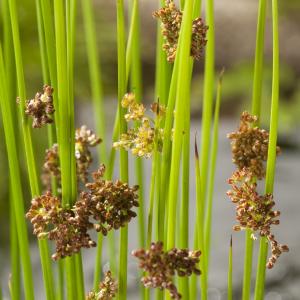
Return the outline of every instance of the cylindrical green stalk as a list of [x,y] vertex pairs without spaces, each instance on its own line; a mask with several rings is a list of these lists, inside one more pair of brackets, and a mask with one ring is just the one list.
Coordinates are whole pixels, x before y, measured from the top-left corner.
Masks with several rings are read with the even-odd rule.
[[[179,229],[180,227],[179,236],[179,247],[185,249],[189,248],[189,196],[190,198],[189,190],[189,184],[190,176],[189,178],[190,170],[190,103],[191,102],[187,101],[184,110],[184,131],[182,151],[182,190],[181,199],[180,216]],[[189,281],[188,277],[179,278],[179,289],[184,299],[189,299]],[[188,95],[188,99],[190,99],[190,92]],[[192,74],[190,71],[190,78]]]
[[[117,32],[118,54],[118,98],[119,120],[119,128],[120,130],[119,135],[126,132],[126,122],[124,116],[124,110],[121,105],[122,98],[126,92],[126,48],[125,25],[124,8],[124,4],[123,0],[117,0]],[[118,299],[121,300],[126,299],[127,295],[127,258],[128,252],[128,226],[127,226],[121,228],[120,239],[120,249],[119,272],[119,284]],[[128,182],[128,154],[124,149],[120,149],[120,179],[125,182]]]
[[[262,83],[263,81],[263,68],[264,46],[265,33],[266,13],[266,0],[260,0],[259,2],[257,27],[256,42],[255,60],[254,69],[253,88],[252,103],[252,114],[260,118],[261,110]],[[243,288],[243,300],[250,300],[251,290],[252,259],[253,257],[253,240],[251,237],[252,231],[247,228],[245,236],[245,252],[244,265]]]
[[[20,115],[21,115],[25,149],[29,178],[30,185],[32,197],[36,196],[40,194],[39,187],[39,183],[36,168],[33,148],[30,125],[29,119],[25,115],[24,106],[25,108],[26,92],[24,74],[21,51],[21,47],[17,14],[17,9],[16,2],[17,1],[13,0],[9,2],[9,7],[12,30],[15,58],[16,70],[18,87],[18,91],[20,102]],[[47,298],[52,299],[53,295],[53,279],[51,263],[49,255],[49,251],[46,239],[39,239],[39,245],[42,267]]]
[[34,293],[32,272],[30,258],[28,239],[24,214],[24,204],[21,179],[16,142],[16,135],[13,122],[11,107],[8,96],[7,85],[5,75],[6,74],[4,64],[1,43],[0,46],[0,103],[4,128],[8,159],[10,176],[14,181],[14,187],[12,190],[12,198],[13,202],[12,204],[14,212],[20,250],[21,262],[23,273],[25,298],[28,300],[34,299]]
[[204,195],[204,199],[206,200],[207,189],[208,173],[209,153],[211,130],[212,113],[213,105],[214,92],[215,62],[215,41],[214,18],[214,0],[206,0],[206,22],[209,28],[207,34],[207,43],[205,55],[204,87],[203,96],[202,122],[201,139],[201,151],[200,156],[202,180],[202,191]]
[[[268,154],[266,175],[265,194],[273,193],[274,181],[275,177],[276,157],[277,138],[278,124],[279,102],[279,41],[278,18],[278,4],[277,0],[272,0],[272,23],[273,45],[273,66],[272,89],[271,115],[270,120],[270,130],[269,139]],[[255,291],[255,300],[262,300],[264,296],[265,277],[267,256],[268,252],[268,245],[266,237],[262,237],[260,241],[260,247],[258,261],[256,282]]]
[[232,258],[232,237],[231,235],[230,243],[228,259],[228,281],[227,298],[228,300],[232,300],[233,298],[232,280],[233,265]]
[[205,255],[206,261],[207,271],[208,273],[209,267],[210,250],[211,234],[212,212],[214,185],[215,172],[218,148],[218,143],[219,121],[219,116],[221,101],[222,87],[222,83],[223,71],[221,71],[218,82],[216,102],[215,104],[214,119],[213,126],[212,141],[210,157],[209,168],[208,192],[207,199],[207,203],[205,217],[205,247],[206,257]]
[[184,127],[184,121],[181,116],[182,113],[187,102],[190,101],[189,97],[190,82],[189,78],[190,68],[190,56],[191,36],[192,24],[193,0],[187,0],[185,6],[180,33],[181,36],[179,40],[176,58],[179,62],[178,69],[178,80],[181,84],[177,85],[176,104],[175,112],[174,133],[172,148],[172,152],[169,190],[168,201],[168,224],[167,231],[168,229],[167,248],[175,247],[176,210],[177,210],[177,198],[179,174],[182,143],[182,134]]
[[[59,0],[54,0],[55,26],[56,50],[57,82],[57,91],[59,107],[59,145],[59,152],[61,168],[62,200],[62,207],[70,207],[74,202],[74,179],[73,172],[75,156],[73,155],[74,145],[72,142],[74,138],[74,132],[72,132],[72,125],[74,121],[72,120],[73,114],[71,108],[73,101],[70,97],[70,90],[69,81],[70,71],[69,67],[71,59],[70,58],[71,52],[69,52],[71,47],[70,40],[67,43],[65,10],[63,2]],[[76,270],[74,257],[65,258],[67,290],[67,295],[68,299],[76,299],[76,291],[73,286],[77,287],[76,276],[74,276]],[[72,29],[68,23],[68,28],[71,32]],[[69,50],[67,49],[67,45],[69,45]],[[69,13],[66,14],[70,17]]]
[[196,211],[197,209],[196,216],[196,225],[195,232],[197,233],[196,238],[196,242],[195,244],[198,249],[199,247],[201,251],[200,268],[202,273],[200,277],[201,297],[202,300],[207,299],[207,276],[206,257],[204,239],[204,231],[205,201],[203,193],[201,189],[202,185],[200,169],[200,164],[196,139],[195,140],[195,166],[196,188]]

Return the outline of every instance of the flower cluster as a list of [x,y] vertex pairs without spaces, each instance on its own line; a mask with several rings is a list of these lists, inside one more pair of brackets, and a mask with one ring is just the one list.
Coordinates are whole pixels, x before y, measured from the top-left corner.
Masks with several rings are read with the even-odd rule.
[[180,249],[174,248],[168,251],[163,251],[163,242],[159,242],[155,243],[152,243],[149,250],[140,249],[132,252],[132,255],[139,259],[139,267],[145,271],[146,273],[142,280],[145,287],[149,288],[149,287],[162,289],[168,289],[172,299],[181,299],[181,296],[173,282],[173,276],[177,274],[179,276],[189,276],[193,274],[200,275],[201,271],[197,268],[201,251],[190,251],[186,249]]
[[28,100],[26,101],[25,106],[25,113],[33,118],[32,128],[41,128],[43,125],[52,123],[53,121],[52,115],[53,115],[55,111],[54,109],[52,93],[53,95],[53,89],[52,87],[48,85],[44,85],[43,89],[43,93],[39,92],[35,95],[34,99]]
[[86,300],[110,300],[116,297],[118,289],[117,283],[115,279],[112,276],[111,271],[107,271],[103,280],[99,285],[99,291],[97,292],[93,291],[89,292],[87,296],[86,295]]
[[85,191],[80,194],[80,198],[75,205],[76,214],[81,218],[85,218],[87,215],[94,219],[96,223],[88,223],[92,226],[99,232],[102,232],[103,235],[106,235],[108,231],[114,229],[116,230],[125,225],[133,218],[136,217],[136,213],[132,209],[139,206],[137,192],[138,186],[129,187],[127,183],[124,183],[119,180],[113,181],[102,179],[105,171],[105,166],[101,165],[98,171],[93,173],[94,182],[85,184],[89,191]]
[[76,160],[77,174],[81,181],[85,183],[88,181],[88,169],[92,162],[92,158],[91,153],[89,149],[90,147],[94,147],[103,141],[95,135],[92,130],[89,129],[84,125],[77,129],[76,128],[75,137],[75,154]]
[[88,190],[81,193],[79,199],[72,208],[63,208],[60,203],[60,199],[54,196],[48,191],[44,195],[34,198],[31,203],[31,207],[26,216],[32,222],[34,229],[34,233],[39,238],[47,237],[56,242],[56,253],[51,257],[55,260],[66,257],[78,252],[82,248],[89,248],[97,245],[91,238],[87,230],[93,229],[106,235],[109,230],[116,229],[126,225],[137,214],[131,209],[138,206],[137,186],[129,187],[127,183],[124,183],[118,180],[114,182],[102,179],[105,169],[103,164],[98,171],[93,174],[95,182],[86,184]]
[[[253,233],[258,232],[260,236],[266,237],[271,245],[271,256],[268,261],[267,267],[272,268],[282,252],[289,252],[288,246],[280,244],[276,241],[274,236],[271,232],[271,225],[279,225],[279,220],[280,212],[272,209],[275,205],[272,194],[260,195],[257,191],[257,179],[262,179],[265,175],[265,168],[264,163],[267,159],[269,133],[264,130],[250,126],[257,121],[257,117],[249,115],[246,111],[242,114],[240,127],[238,131],[230,134],[229,138],[233,140],[232,144],[233,162],[237,164],[238,169],[232,175],[228,180],[231,187],[227,194],[231,200],[236,206],[236,219],[239,223],[232,228],[236,231],[250,228],[253,232],[252,238],[256,239]],[[276,151],[279,152],[279,147]]]
[[[265,162],[267,159],[268,150],[269,134],[267,131],[256,126],[252,126],[258,121],[258,118],[249,114],[248,112],[243,112],[241,118],[240,125],[237,131],[228,134],[228,138],[231,140],[231,144],[233,157],[233,161],[237,166],[240,171],[244,168],[248,168],[258,179],[264,178],[265,174]],[[277,154],[280,154],[280,149],[281,148],[277,147]]]
[[[163,48],[167,55],[167,60],[170,62],[174,62],[175,60],[178,43],[180,29],[182,21],[182,17],[183,13],[176,6],[173,0],[165,0],[165,6],[158,10],[153,13],[153,16],[161,20],[162,34],[164,38],[164,43]],[[194,58],[198,60],[201,58],[203,50],[207,42],[206,37],[206,33],[208,28],[203,22],[201,18],[196,18],[193,22],[192,27],[191,48],[190,55]]]
[[[97,145],[101,142],[100,138],[96,137],[92,130],[89,129],[84,125],[77,129],[76,128],[75,137],[75,154],[76,162],[77,178],[85,184],[88,180],[88,169],[92,162],[92,156],[89,148]],[[57,178],[59,183],[61,174],[59,160],[59,153],[58,144],[54,144],[51,148],[46,150],[46,154],[42,171],[42,181],[45,186],[49,189],[51,185],[51,175]]]
[[[154,121],[149,117],[145,115],[146,110],[144,106],[136,101],[134,93],[127,93],[122,100],[122,107],[127,109],[127,114],[124,116],[127,122],[131,121],[135,121],[135,126],[129,128],[127,132],[122,134],[120,140],[112,145],[116,148],[123,148],[128,151],[131,150],[132,154],[136,155],[140,157],[150,158],[157,144],[157,150],[161,151],[162,145],[163,133],[163,129],[159,128],[159,126],[155,126]],[[165,107],[157,103],[153,103],[151,107],[151,111],[155,114],[158,122],[159,123],[165,114]]]
[[46,192],[46,194],[37,197],[32,200],[30,209],[26,215],[33,225],[34,229],[34,234],[36,234],[38,238],[42,238],[47,237],[51,240],[55,241],[56,247],[56,252],[51,256],[55,260],[71,255],[74,253],[78,253],[82,247],[88,248],[96,246],[96,243],[92,240],[87,232],[88,228],[79,219],[71,209],[66,209],[62,208],[58,197],[53,196],[50,192]]

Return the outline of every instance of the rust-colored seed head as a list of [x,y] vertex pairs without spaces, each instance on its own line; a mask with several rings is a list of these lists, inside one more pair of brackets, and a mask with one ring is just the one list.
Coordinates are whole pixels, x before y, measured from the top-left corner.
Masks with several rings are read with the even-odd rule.
[[278,218],[281,212],[272,209],[275,204],[272,194],[259,195],[257,191],[257,184],[254,175],[250,169],[243,168],[241,171],[235,171],[228,181],[232,188],[227,194],[231,200],[236,206],[236,219],[239,223],[232,228],[236,231],[239,231],[243,229],[250,229],[255,232],[258,232],[260,236],[265,236],[269,240],[271,247],[272,255],[268,262],[267,267],[271,269],[282,252],[288,252],[288,246],[279,244],[271,233],[271,226],[279,224]]
[[37,92],[34,98],[35,99],[28,100],[26,101],[25,106],[25,112],[27,115],[32,117],[33,119],[32,127],[35,128],[41,128],[43,125],[50,124],[53,122],[52,114],[53,115],[55,111],[53,103],[53,99],[52,95],[53,93],[53,89],[52,87],[48,85],[44,85],[43,89],[43,93]]
[[139,205],[137,192],[138,186],[129,187],[127,183],[124,183],[118,180],[114,181],[104,180],[102,177],[105,171],[105,166],[101,165],[98,171],[93,174],[94,182],[85,184],[89,191],[80,193],[80,199],[76,202],[75,207],[76,212],[79,218],[83,218],[88,215],[92,217],[96,222],[96,224],[90,223],[90,226],[94,226],[95,229],[105,235],[106,235],[108,231],[114,229],[116,230],[125,225],[134,217],[136,217],[136,213],[132,209]]
[[[165,0],[165,6],[158,10],[153,13],[153,16],[161,20],[161,27],[162,33],[164,40],[163,48],[167,55],[167,60],[170,62],[174,62],[175,60],[178,44],[179,34],[181,26],[183,13],[176,7],[175,3],[171,0]],[[203,50],[207,42],[206,35],[208,28],[203,22],[201,18],[196,18],[193,22],[192,28],[191,49],[190,55],[195,59],[198,60],[202,57]]]
[[56,251],[51,257],[56,260],[79,252],[82,247],[88,248],[96,246],[96,242],[92,241],[87,232],[89,228],[87,218],[83,219],[78,218],[71,209],[62,208],[58,197],[52,196],[51,192],[47,191],[44,195],[34,198],[31,203],[31,207],[26,216],[31,222],[34,228],[34,233],[39,238],[47,237],[55,242],[56,246]]
[[[250,169],[254,176],[255,176],[259,179],[265,178],[265,162],[267,159],[268,150],[269,134],[266,130],[261,129],[257,126],[253,126],[258,120],[258,118],[249,114],[248,112],[243,112],[241,118],[240,126],[237,131],[228,134],[228,138],[231,140],[231,144],[233,159],[233,161],[237,166],[240,171],[244,168]],[[281,148],[277,147],[277,154],[280,154],[280,149]]]
[[86,295],[86,300],[110,300],[116,297],[118,289],[117,281],[112,277],[111,271],[109,271],[105,273],[105,275],[104,280],[100,282],[99,287],[99,291],[97,292],[93,291],[89,292],[87,296]]
[[90,166],[92,162],[92,157],[91,153],[89,149],[90,147],[94,147],[99,144],[102,140],[96,136],[93,132],[84,125],[77,129],[76,128],[75,137],[75,150],[76,164],[78,180],[79,178],[85,184],[88,180],[88,169]]
[[174,248],[168,251],[163,251],[163,242],[155,242],[157,243],[152,243],[149,250],[140,249],[132,252],[132,255],[139,259],[139,267],[144,270],[146,274],[141,280],[145,287],[159,288],[161,290],[165,289],[169,290],[172,299],[181,299],[181,296],[173,282],[174,275],[183,276],[189,276],[193,274],[200,275],[201,271],[197,268],[201,251],[190,251],[187,249],[180,249]]
[[[84,125],[77,129],[76,128],[75,137],[75,155],[76,163],[77,179],[84,183],[88,182],[88,170],[93,160],[90,150],[90,147],[94,147],[100,143],[101,143],[101,139],[96,136],[93,131],[89,129]],[[42,181],[44,185],[47,189],[51,189],[51,176],[56,178],[59,186],[61,185],[60,178],[61,180],[61,175],[59,157],[59,151],[58,144],[54,144],[51,148],[46,151],[42,172]]]

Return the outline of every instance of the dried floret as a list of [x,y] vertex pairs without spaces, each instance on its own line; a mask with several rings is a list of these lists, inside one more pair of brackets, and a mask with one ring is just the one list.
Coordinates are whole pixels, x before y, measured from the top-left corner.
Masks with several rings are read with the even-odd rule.
[[53,103],[53,99],[52,95],[53,93],[53,89],[52,87],[48,85],[44,85],[43,89],[43,93],[37,92],[34,98],[35,99],[28,100],[26,101],[25,106],[25,113],[33,118],[32,128],[40,128],[44,125],[47,124],[51,124],[53,121],[52,115],[53,115],[55,111]]
[[[231,139],[231,144],[233,159],[233,161],[237,166],[240,171],[244,168],[250,169],[254,176],[260,179],[264,178],[265,174],[265,162],[267,159],[268,152],[269,134],[267,131],[256,126],[252,126],[258,121],[258,118],[249,114],[248,112],[243,112],[241,118],[240,125],[237,131],[228,134],[228,138]],[[278,155],[281,149],[277,146],[277,153]]]
[[145,274],[141,280],[145,287],[159,288],[161,290],[165,289],[169,290],[172,299],[181,299],[181,296],[173,282],[174,275],[185,276],[189,276],[193,274],[200,275],[200,271],[197,267],[201,251],[190,251],[186,249],[180,249],[174,248],[168,251],[163,251],[163,242],[157,242],[153,244],[152,242],[149,250],[140,249],[132,252],[132,255],[139,259],[139,267],[145,271]]
[[90,151],[89,148],[97,145],[101,142],[100,138],[96,137],[92,130],[89,129],[84,125],[77,129],[76,128],[75,137],[75,153],[76,163],[77,175],[80,180],[85,184],[88,180],[88,169],[92,162],[92,156]]
[[110,300],[116,297],[118,289],[117,281],[112,277],[111,271],[107,271],[105,274],[104,280],[100,282],[99,287],[99,291],[90,291],[86,297],[86,300]]
[[[120,140],[112,145],[116,148],[123,148],[128,151],[131,150],[132,154],[136,155],[140,157],[150,158],[155,148],[155,145],[157,145],[157,150],[161,152],[162,146],[163,130],[154,124],[155,122],[149,117],[145,115],[146,110],[142,104],[137,103],[136,99],[134,94],[129,93],[124,96],[122,102],[122,106],[127,109],[128,113],[124,116],[127,122],[132,121],[136,121],[133,127],[128,129],[126,133],[121,134]],[[161,121],[165,114],[165,107],[157,103],[153,103],[151,107],[152,112],[154,112],[156,116],[157,124]]]
[[[75,153],[76,165],[77,177],[81,182],[86,183],[88,180],[88,170],[93,160],[90,150],[90,147],[94,147],[100,143],[101,139],[96,136],[93,131],[89,129],[84,125],[77,129],[76,128],[75,137]],[[43,166],[42,173],[42,182],[49,190],[51,186],[51,176],[55,177],[58,182],[59,187],[60,185],[61,172],[60,170],[59,153],[58,144],[54,144],[51,148],[46,150],[46,153]]]
[[137,190],[138,190],[138,186],[129,187],[129,185],[119,180],[113,181],[102,179],[105,171],[105,166],[101,165],[98,171],[93,174],[94,182],[85,184],[89,191],[85,191],[81,193],[80,198],[76,203],[75,206],[76,213],[79,218],[83,218],[87,215],[91,217],[96,223],[94,224],[90,223],[98,232],[102,232],[102,234],[106,235],[108,231],[114,229],[116,230],[125,225],[133,218],[136,217],[136,213],[132,209],[139,206]]
[[236,204],[236,220],[238,221],[238,225],[233,226],[235,231],[239,231],[243,229],[250,229],[254,232],[258,232],[260,236],[265,236],[269,240],[271,247],[272,255],[267,265],[268,268],[272,268],[274,264],[282,252],[288,252],[288,246],[279,244],[274,238],[274,236],[271,232],[271,226],[279,224],[280,211],[272,209],[275,205],[272,194],[259,195],[257,191],[257,184],[254,176],[251,170],[245,168],[240,171],[236,171],[228,181],[232,188],[227,193],[232,202]]
[[81,248],[88,248],[96,246],[96,242],[92,241],[87,231],[89,229],[88,216],[85,219],[77,217],[73,210],[61,207],[61,203],[58,197],[53,196],[48,190],[44,195],[37,197],[32,200],[30,209],[26,215],[33,225],[34,229],[34,234],[36,234],[38,238],[42,238],[47,237],[55,242],[56,248],[56,252],[51,256],[55,260],[69,256],[80,251]]
[[[165,0],[165,6],[158,10],[153,13],[153,16],[161,20],[161,27],[162,33],[164,40],[163,48],[167,55],[167,60],[170,62],[174,62],[178,45],[179,34],[181,26],[183,13],[176,6],[173,0]],[[207,42],[206,35],[208,28],[203,22],[201,18],[196,18],[193,22],[192,26],[191,49],[190,55],[197,60],[201,58],[204,48]]]
[[57,219],[53,221],[54,228],[49,232],[48,236],[49,240],[55,241],[56,247],[56,252],[51,256],[55,260],[69,256],[79,252],[81,248],[88,248],[95,247],[96,243],[92,240],[90,236],[87,232],[89,228],[86,222],[85,223],[75,215],[74,211],[70,209],[63,209],[59,214]]

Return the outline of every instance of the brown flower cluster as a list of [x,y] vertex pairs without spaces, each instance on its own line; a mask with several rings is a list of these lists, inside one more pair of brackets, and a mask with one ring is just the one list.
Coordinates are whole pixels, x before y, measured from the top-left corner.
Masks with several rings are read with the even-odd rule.
[[[75,153],[76,163],[77,177],[81,182],[86,183],[88,180],[88,170],[92,162],[92,156],[89,148],[97,145],[101,142],[100,138],[96,137],[92,130],[89,129],[84,125],[77,129],[76,128],[75,137]],[[42,181],[45,186],[50,190],[51,182],[51,176],[55,176],[60,184],[61,175],[59,159],[59,153],[58,144],[54,144],[51,148],[46,150],[46,154],[42,171]]]
[[43,93],[39,92],[35,95],[34,99],[28,100],[26,101],[25,106],[25,113],[33,118],[32,128],[41,128],[43,125],[52,123],[53,121],[52,115],[53,115],[55,111],[53,103],[53,99],[52,95],[53,93],[53,89],[52,87],[48,85],[44,85],[43,89]]
[[37,197],[32,200],[30,209],[26,215],[33,225],[34,229],[34,234],[36,234],[38,238],[42,238],[47,237],[51,240],[55,241],[56,247],[56,252],[51,256],[55,260],[80,252],[81,247],[88,248],[96,246],[96,242],[92,241],[87,231],[88,229],[85,225],[75,214],[72,209],[66,209],[62,208],[58,197],[53,196],[50,192],[46,192],[46,194]]
[[102,179],[105,171],[105,166],[101,165],[98,171],[93,173],[94,182],[85,184],[89,191],[85,191],[81,193],[79,201],[76,202],[75,207],[76,213],[82,220],[87,215],[94,219],[95,224],[89,222],[89,226],[93,226],[96,230],[104,235],[109,231],[113,229],[117,230],[121,227],[126,225],[132,218],[136,217],[136,213],[132,209],[139,206],[137,192],[138,186],[129,187],[127,183],[124,183],[119,180],[113,181]]
[[163,251],[163,242],[155,242],[157,243],[152,243],[149,250],[140,249],[132,252],[132,255],[139,259],[139,267],[146,272],[145,276],[141,280],[145,287],[149,288],[149,287],[162,289],[168,289],[172,299],[181,299],[181,296],[173,282],[173,276],[177,274],[179,276],[189,276],[193,274],[200,275],[201,273],[197,266],[199,262],[199,258],[201,253],[200,251],[190,251],[186,249],[180,249],[174,248],[168,251]]
[[85,184],[88,180],[88,169],[92,162],[92,157],[91,153],[89,149],[90,147],[94,147],[101,143],[102,140],[95,135],[92,130],[88,129],[87,126],[83,125],[78,129],[76,129],[75,136],[75,152],[77,172],[78,178]]
[[[228,180],[231,187],[227,194],[231,200],[236,206],[236,219],[239,223],[232,228],[236,231],[247,229],[251,229],[254,233],[258,232],[260,236],[266,237],[271,245],[271,256],[268,261],[267,267],[272,268],[282,252],[289,252],[288,246],[280,244],[276,241],[274,236],[271,232],[272,225],[279,225],[279,220],[280,212],[272,209],[275,205],[272,194],[260,195],[257,191],[257,180],[265,177],[265,168],[264,163],[267,159],[269,133],[264,130],[251,126],[257,121],[257,117],[253,116],[244,111],[241,118],[241,123],[238,131],[230,134],[229,138],[233,140],[232,143],[233,162],[237,165],[238,169],[232,175]],[[253,233],[252,239],[256,239]]]
[[236,204],[236,219],[239,224],[234,226],[234,231],[239,231],[243,229],[250,229],[254,232],[259,232],[259,236],[266,236],[270,243],[272,255],[269,259],[267,266],[268,268],[272,268],[282,252],[286,252],[289,251],[288,246],[280,244],[275,240],[274,236],[271,232],[271,225],[278,225],[280,222],[278,218],[280,215],[280,211],[272,209],[275,205],[272,194],[259,195],[257,191],[257,184],[250,170],[244,168],[243,170],[234,172],[232,176],[228,181],[232,188],[227,193],[232,202]]
[[[122,100],[122,107],[127,109],[127,113],[125,116],[126,122],[134,121],[135,124],[125,133],[121,135],[120,141],[114,143],[113,146],[116,148],[123,148],[128,151],[131,150],[132,154],[141,157],[150,158],[155,148],[155,144],[157,144],[157,149],[161,152],[162,145],[163,133],[163,129],[159,128],[159,126],[155,126],[155,121],[149,117],[145,115],[146,110],[144,106],[136,101],[134,93],[127,93]],[[165,114],[165,107],[157,103],[152,103],[151,110],[156,116],[157,125],[161,121]]]
[[[264,178],[265,174],[265,162],[267,159],[268,151],[269,133],[265,130],[253,125],[258,121],[258,118],[249,114],[248,112],[243,112],[240,121],[240,125],[237,131],[230,133],[227,137],[231,140],[231,144],[233,157],[233,161],[237,166],[240,171],[244,168],[248,168],[258,179]],[[281,148],[277,147],[277,154],[280,154],[280,149]]]
[[126,225],[136,214],[131,208],[138,206],[137,186],[129,187],[127,183],[124,183],[118,180],[114,182],[102,179],[105,169],[103,164],[98,171],[93,174],[95,182],[85,184],[89,191],[80,193],[80,198],[72,208],[63,208],[58,197],[54,196],[49,192],[32,200],[30,209],[26,215],[33,225],[34,229],[34,234],[39,238],[47,237],[51,240],[55,241],[56,247],[56,253],[51,257],[55,260],[69,256],[80,251],[81,248],[88,248],[96,246],[95,242],[91,240],[88,230],[93,229],[106,235],[109,230],[116,229]]
[[[176,6],[173,0],[165,0],[165,6],[158,10],[153,13],[153,16],[161,20],[162,34],[164,38],[164,43],[163,48],[167,55],[167,60],[170,62],[174,62],[175,60],[178,43],[180,29],[182,21],[182,17],[183,13]],[[196,18],[193,22],[192,26],[191,49],[190,55],[197,60],[201,58],[204,48],[207,42],[206,35],[208,28],[203,22],[201,18]]]
[[111,271],[109,271],[105,273],[105,275],[104,280],[100,282],[99,287],[99,291],[97,292],[93,291],[89,292],[87,296],[86,295],[86,300],[110,300],[116,297],[118,289],[118,286],[116,281],[112,276]]

